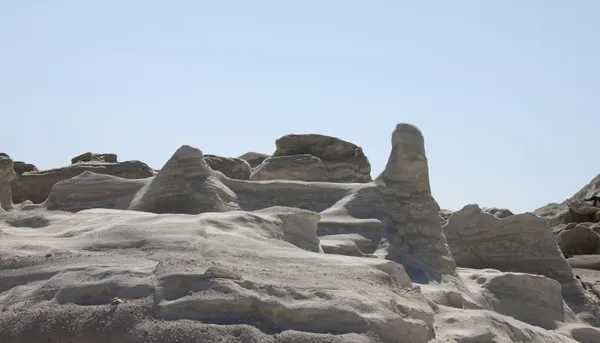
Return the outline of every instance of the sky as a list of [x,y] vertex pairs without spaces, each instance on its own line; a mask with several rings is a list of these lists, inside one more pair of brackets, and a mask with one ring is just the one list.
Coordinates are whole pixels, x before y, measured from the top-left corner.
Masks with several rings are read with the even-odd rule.
[[442,208],[457,210],[471,203],[508,208],[515,212],[531,211],[550,202],[564,201],[600,173],[600,140],[595,139],[600,123],[600,1],[512,0],[403,1],[399,0],[198,1],[0,1],[0,150],[42,169],[70,165],[70,158],[86,151],[118,153],[119,160],[139,160],[159,169],[183,143],[196,147],[206,153],[234,157],[249,151],[274,153],[276,139],[286,134],[316,133],[334,136],[361,146],[371,162],[373,178],[384,169],[391,149],[391,135],[397,123],[412,123],[424,133],[433,195]]

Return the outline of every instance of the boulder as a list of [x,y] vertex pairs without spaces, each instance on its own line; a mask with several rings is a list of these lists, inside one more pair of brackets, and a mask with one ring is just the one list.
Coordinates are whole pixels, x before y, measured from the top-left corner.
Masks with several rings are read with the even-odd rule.
[[202,152],[198,149],[185,145],[180,147],[160,170],[156,176],[151,179],[145,187],[138,192],[132,201],[129,209],[133,210],[157,213],[171,213],[198,214],[206,212],[222,212],[238,210],[239,206],[235,202],[236,195],[216,177],[214,172],[205,161]]
[[510,210],[503,208],[498,208],[492,207],[490,208],[483,208],[482,211],[488,213],[489,213],[500,219],[501,219],[514,215]]
[[392,150],[384,171],[375,181],[380,187],[383,200],[391,218],[388,223],[391,244],[387,258],[404,265],[413,282],[427,282],[431,280],[440,280],[443,274],[455,274],[455,264],[440,225],[439,207],[431,194],[429,178],[428,162],[425,154],[424,139],[420,131],[414,126],[407,124],[398,124],[392,136]]
[[587,203],[583,201],[575,200],[571,201],[567,204],[569,210],[579,215],[584,216],[591,218],[593,218],[600,210],[600,208]]
[[287,180],[310,181],[329,181],[330,176],[324,163],[319,158],[306,154],[301,155],[296,155],[276,157],[273,156],[268,158],[261,164],[253,170],[249,180],[257,181],[266,180]]
[[506,272],[516,272],[542,275],[553,279],[561,283],[563,297],[580,319],[594,325],[600,325],[600,309],[593,299],[586,293],[580,283],[575,279],[570,266],[565,259],[554,238],[554,234],[544,219],[529,213],[514,215],[503,219],[499,219],[492,215],[484,212],[476,205],[468,205],[454,213],[443,228],[454,259],[459,267],[480,269],[491,268]]
[[550,330],[557,328],[557,322],[565,322],[565,309],[561,292],[561,284],[553,279],[542,276],[522,273],[501,272],[493,269],[485,269],[483,270],[468,270],[459,272],[469,283],[472,289],[478,288],[477,297],[480,303],[489,303],[490,307],[499,313],[509,316],[521,321]]
[[88,152],[86,152],[71,159],[71,163],[74,164],[80,162],[95,162],[112,163],[116,163],[118,162],[116,154],[108,153],[103,154],[99,154]]
[[600,226],[590,223],[582,223],[574,225],[568,225],[556,235],[556,240],[563,254],[570,256],[577,255],[581,255],[600,254]]
[[26,163],[21,161],[14,161],[13,164],[14,169],[15,173],[19,175],[30,172],[35,171],[39,170],[38,169],[35,165]]
[[593,255],[578,255],[570,257],[567,260],[569,264],[572,268],[588,269],[593,270],[600,271],[600,254],[595,254]]
[[261,164],[265,159],[269,157],[269,155],[261,153],[253,152],[248,152],[244,154],[237,158],[242,159],[248,162],[251,167],[254,168]]
[[[305,181],[320,181],[325,180],[330,182],[353,183],[363,183],[372,181],[370,174],[371,170],[370,163],[361,148],[349,142],[333,137],[315,134],[291,134],[279,138],[276,142],[276,150],[270,158],[302,155],[301,159],[293,158],[296,162],[285,161],[290,163],[279,162],[274,165],[270,166],[270,174],[274,173],[275,166],[282,168],[301,162],[305,162],[326,170],[325,177],[320,173],[316,173],[318,180],[308,178],[313,174],[298,173],[296,168],[288,176],[285,169],[278,172],[277,176],[283,179],[299,180],[295,177],[300,177]],[[260,172],[254,172],[252,180],[264,180]],[[310,159],[304,155],[312,156],[318,159]],[[259,171],[264,168],[259,166],[255,168]],[[262,164],[269,162],[267,158]],[[274,163],[272,159],[269,163]],[[314,169],[309,166],[309,170]]]
[[0,155],[0,211],[5,210],[11,209],[13,204],[12,202],[11,189],[11,181],[14,179],[15,175],[12,159],[5,154]]
[[479,206],[474,204],[466,206],[452,215],[443,229],[456,264],[460,267],[481,269],[490,268],[507,271],[546,275],[552,277],[572,278],[572,274],[569,266],[558,247],[554,239],[554,235],[543,219],[529,213],[510,216],[504,219],[497,218],[491,214],[482,211]]
[[21,203],[27,200],[37,203],[41,203],[46,200],[52,188],[57,182],[74,177],[88,171],[98,174],[103,174],[116,176],[128,179],[135,179],[146,178],[154,175],[154,171],[149,166],[142,162],[138,161],[127,161],[118,163],[79,162],[66,167],[47,170],[33,171],[18,175],[11,181],[12,193],[12,198],[14,203]]
[[222,172],[225,175],[230,178],[244,180],[248,180],[252,171],[250,164],[246,161],[242,159],[238,158],[230,158],[207,154],[203,156],[205,160],[211,169]]

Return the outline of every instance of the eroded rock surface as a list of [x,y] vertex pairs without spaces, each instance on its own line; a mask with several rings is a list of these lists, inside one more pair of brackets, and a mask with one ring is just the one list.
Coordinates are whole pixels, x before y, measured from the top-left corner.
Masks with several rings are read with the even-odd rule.
[[248,162],[251,167],[254,168],[261,164],[265,159],[269,157],[269,155],[261,153],[255,152],[248,152],[244,154],[237,158],[242,159]]
[[414,126],[407,124],[398,124],[392,136],[392,150],[387,164],[384,171],[375,181],[381,186],[381,193],[387,210],[391,217],[389,222],[391,243],[388,258],[403,264],[413,280],[420,280],[426,282],[430,280],[439,280],[443,274],[454,274],[455,265],[440,225],[439,207],[431,195],[427,159],[425,155],[424,139],[420,131]]
[[80,162],[93,162],[118,163],[117,155],[112,153],[98,154],[90,152],[86,152],[71,159],[71,163],[74,164]]
[[[74,343],[103,342],[303,342],[307,343],[486,342],[515,342],[556,343],[593,342],[599,335],[594,275],[576,272],[575,278],[543,220],[532,215],[513,215],[501,220],[478,209],[465,217],[464,209],[444,218],[431,194],[423,137],[416,127],[400,123],[392,135],[392,150],[386,169],[374,182],[323,182],[288,180],[253,181],[236,179],[212,168],[202,151],[185,145],[178,149],[160,171],[144,178],[126,178],[86,169],[54,184],[43,204],[22,203],[0,211],[0,342],[70,341]],[[495,268],[500,270],[456,268],[449,244],[458,242],[465,248],[456,254],[461,266],[467,261],[475,268]],[[12,161],[0,162],[0,183],[14,177]],[[101,168],[122,163],[77,162],[72,166]],[[440,227],[445,218],[456,229],[448,241]],[[327,165],[326,157],[309,154]]]
[[12,198],[14,203],[20,203],[29,200],[36,204],[44,202],[49,195],[54,185],[60,181],[69,179],[79,175],[86,171],[102,174],[115,176],[127,179],[138,179],[151,177],[155,174],[149,166],[142,162],[136,161],[126,161],[118,163],[88,162],[79,162],[66,167],[47,170],[33,171],[16,176],[11,183],[12,193]]
[[363,183],[372,181],[370,174],[371,170],[370,163],[360,147],[335,137],[313,134],[305,134],[301,135],[286,135],[276,141],[277,148],[273,155],[263,161],[261,165],[257,166],[251,176],[251,180],[267,180],[280,179],[310,181],[349,182]]
[[212,155],[207,154],[203,156],[205,160],[211,169],[221,172],[230,178],[244,180],[248,180],[252,171],[252,168],[249,163],[244,160],[240,158],[231,158]]

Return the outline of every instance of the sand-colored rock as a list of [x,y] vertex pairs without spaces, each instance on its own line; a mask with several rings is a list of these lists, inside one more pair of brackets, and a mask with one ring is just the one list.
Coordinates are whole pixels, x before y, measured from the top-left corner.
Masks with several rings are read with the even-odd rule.
[[492,215],[484,212],[476,205],[468,205],[452,215],[443,229],[457,266],[461,267],[479,269],[490,268],[508,272],[517,272],[544,275],[561,283],[563,296],[573,311],[583,320],[596,325],[600,324],[600,308],[589,296],[575,279],[571,269],[555,241],[553,233],[544,219],[529,213],[514,215],[503,219],[499,219]]
[[564,254],[569,256],[578,255],[600,254],[600,225],[591,223],[581,223],[574,225],[568,225],[556,235],[556,240],[561,250]]
[[237,158],[242,159],[248,162],[251,167],[254,168],[261,164],[265,159],[269,157],[269,155],[261,153],[253,152],[248,152],[244,154]]
[[203,156],[205,160],[211,169],[221,172],[230,178],[244,180],[248,180],[252,171],[251,166],[245,160],[238,158],[231,158],[212,155],[207,154]]
[[501,219],[514,215],[509,209],[492,207],[488,207],[490,208],[482,208],[483,213],[484,212],[489,213],[500,219]]
[[391,233],[390,238],[391,244],[388,258],[403,264],[413,281],[424,282],[431,280],[439,280],[443,274],[454,274],[455,265],[440,225],[439,207],[431,195],[427,159],[425,155],[424,139],[420,131],[414,126],[407,124],[398,124],[392,136],[392,150],[385,169],[376,181],[381,187],[381,193],[391,219],[389,223]]
[[279,138],[276,142],[276,150],[271,157],[266,159],[254,169],[251,178],[253,180],[270,180],[277,179],[311,181],[321,181],[351,183],[363,183],[372,181],[370,174],[371,168],[368,160],[360,147],[335,137],[313,134],[291,134]]
[[13,205],[12,200],[11,189],[10,184],[14,178],[15,174],[13,166],[13,162],[7,154],[3,154],[0,158],[0,212],[4,210],[11,209]]
[[146,178],[154,175],[154,171],[143,162],[135,161],[126,161],[118,163],[90,162],[79,162],[66,167],[47,170],[33,171],[16,176],[11,183],[13,203],[20,203],[29,200],[36,204],[44,202],[49,195],[54,185],[60,181],[69,179],[88,171],[98,174],[112,175],[128,179],[135,179]]
[[71,163],[74,164],[80,162],[98,162],[113,163],[117,163],[118,159],[116,154],[110,153],[98,154],[90,152],[86,152],[71,159]]

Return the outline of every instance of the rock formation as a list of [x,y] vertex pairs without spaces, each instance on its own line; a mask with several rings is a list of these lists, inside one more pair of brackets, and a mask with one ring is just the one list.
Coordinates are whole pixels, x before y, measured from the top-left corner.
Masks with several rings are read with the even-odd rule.
[[468,205],[459,211],[454,212],[443,229],[457,266],[466,268],[481,269],[490,268],[508,272],[518,272],[543,275],[556,280],[562,285],[563,296],[573,310],[580,315],[582,320],[586,320],[595,325],[600,324],[600,308],[584,291],[580,284],[575,279],[570,267],[557,245],[552,232],[543,219],[529,213],[510,216],[503,219],[499,219],[491,214],[483,212],[477,205]]
[[[360,174],[337,159],[340,182],[284,180],[252,181],[235,178],[227,168],[211,167],[211,157],[190,146],[181,146],[158,172],[142,178],[110,174],[128,162],[77,161],[58,174],[74,173],[55,182],[43,202],[12,205],[12,200],[0,213],[0,342],[204,342],[356,342],[365,343],[518,342],[551,343],[597,342],[600,336],[594,295],[600,294],[589,269],[574,276],[544,220],[530,214],[514,215],[501,219],[472,207],[454,213],[441,211],[431,194],[423,137],[416,127],[400,123],[392,135],[392,151],[384,172],[374,181],[348,182],[348,177]],[[281,149],[287,159],[304,154],[320,160],[328,172],[333,166],[324,151],[338,157],[351,143],[308,137],[318,145],[300,151]],[[10,191],[15,178],[57,171],[33,171],[14,176],[12,159],[0,158],[0,188]],[[447,220],[448,241],[440,225]]]
[[142,162],[136,161],[128,161],[117,163],[109,163],[96,160],[90,162],[85,162],[79,161],[69,166],[60,168],[38,171],[38,170],[26,172],[16,176],[11,183],[13,203],[20,203],[28,200],[34,203],[43,203],[49,195],[51,190],[56,183],[79,175],[86,171],[102,174],[117,176],[122,178],[131,179],[147,178],[154,175],[154,171],[149,166]]
[[250,164],[244,160],[239,158],[229,158],[206,154],[208,155],[204,155],[204,159],[210,167],[211,169],[222,172],[224,174],[228,177],[233,179],[248,180],[252,171]]
[[501,219],[514,215],[509,209],[492,207],[490,208],[482,208],[483,213],[484,212],[489,213],[500,219]]
[[12,200],[10,183],[14,179],[15,175],[13,166],[13,162],[7,154],[2,154],[0,157],[0,213],[3,209],[7,210],[12,208]]
[[97,162],[114,163],[118,162],[116,154],[109,153],[105,154],[97,154],[90,152],[86,152],[71,159],[71,163],[74,164],[80,162],[93,162],[93,161]]
[[248,152],[238,157],[240,159],[247,161],[252,168],[255,168],[262,163],[265,159],[269,157],[269,155],[255,152]]
[[280,179],[310,181],[349,182],[365,183],[371,181],[370,171],[371,171],[370,163],[360,147],[353,144],[334,137],[312,134],[286,135],[276,141],[277,148],[273,155],[267,158],[258,166],[254,169],[250,179],[255,181]]
[[424,139],[421,133],[416,127],[406,124],[398,124],[392,136],[392,149],[386,168],[376,180],[381,187],[381,192],[387,210],[391,217],[389,225],[392,232],[389,258],[403,264],[413,279],[419,281],[439,280],[443,274],[454,274],[455,265],[445,238],[442,232],[438,213],[439,207],[431,195],[427,159],[425,155]]

